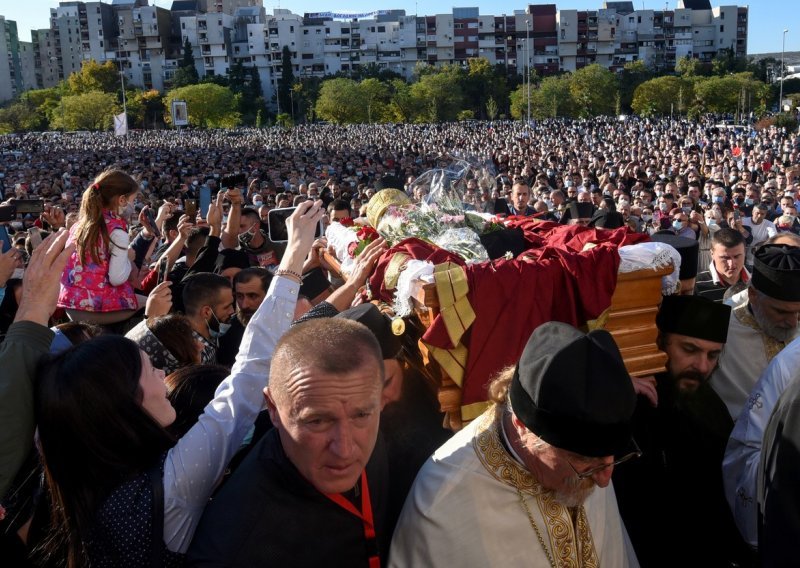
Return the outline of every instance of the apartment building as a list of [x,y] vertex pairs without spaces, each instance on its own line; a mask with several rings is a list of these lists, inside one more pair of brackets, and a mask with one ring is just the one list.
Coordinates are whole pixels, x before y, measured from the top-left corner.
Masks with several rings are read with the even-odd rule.
[[0,103],[12,99],[23,91],[22,73],[19,49],[20,51],[16,22],[0,16]]
[[[197,69],[200,76],[225,75],[236,60],[258,71],[266,100],[273,100],[281,74],[283,46],[289,47],[295,77],[319,77],[355,71],[372,63],[410,78],[419,64],[442,65],[447,64],[466,65],[469,58],[482,57],[513,75],[532,69],[540,75],[576,70],[595,63],[619,72],[627,62],[642,61],[656,71],[671,71],[683,56],[710,62],[722,48],[742,57],[747,53],[748,8],[732,5],[711,7],[709,0],[678,0],[675,9],[637,9],[632,1],[608,1],[596,10],[559,9],[556,4],[532,4],[511,14],[481,14],[478,7],[457,7],[447,14],[409,15],[403,10],[383,10],[362,14],[310,13],[300,15],[279,7],[267,14],[261,0],[174,0],[170,10],[150,5],[148,0],[113,0],[106,2],[65,1],[50,10],[50,29],[32,31],[33,81],[37,87],[52,87],[89,59],[117,61],[128,82],[144,88],[168,89],[182,57],[181,46],[186,38],[192,44]],[[1,81],[0,89],[15,93],[29,83],[5,56],[3,64],[18,82]],[[12,61],[20,61],[18,42],[6,41],[5,53],[15,46]],[[30,57],[26,48],[23,52],[28,68]]]

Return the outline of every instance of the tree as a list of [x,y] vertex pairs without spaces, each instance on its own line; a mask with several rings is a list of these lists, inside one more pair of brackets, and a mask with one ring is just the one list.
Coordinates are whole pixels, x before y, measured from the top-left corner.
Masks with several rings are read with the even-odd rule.
[[463,96],[460,88],[460,70],[454,66],[444,66],[435,72],[422,75],[419,81],[411,85],[410,91],[413,98],[417,99],[417,104],[422,105],[422,110],[415,117],[416,122],[432,122],[451,121],[455,120],[459,111],[463,110]]
[[[241,121],[241,116],[237,109],[239,105],[239,97],[233,94],[229,88],[210,83],[203,83],[170,90],[165,97],[164,103],[166,108],[170,110],[173,100],[185,100],[188,108],[188,120],[191,125],[210,128],[232,128],[238,126]],[[171,117],[169,113],[165,113],[165,121],[171,124]]]
[[35,108],[23,102],[16,102],[0,110],[0,132],[4,133],[37,130],[41,119]]
[[176,88],[197,84],[199,81],[199,76],[195,65],[192,46],[187,37],[184,41],[183,46],[183,53],[181,62],[173,78],[172,84]]
[[619,86],[620,110],[616,114],[623,112],[627,112],[631,107],[635,92],[638,86],[652,78],[653,74],[642,60],[625,63],[619,78]]
[[467,60],[468,65],[467,72],[462,81],[465,100],[465,105],[472,110],[476,116],[485,117],[486,105],[489,99],[500,100],[505,100],[508,95],[506,76],[497,72],[497,68],[484,58],[471,58]]
[[693,115],[698,112],[729,113],[735,113],[748,105],[750,100],[756,100],[760,108],[755,109],[757,115],[764,111],[769,94],[769,87],[754,79],[751,73],[741,73],[722,77],[710,77],[696,80],[694,85],[695,103]]
[[497,103],[494,98],[490,96],[486,103],[486,113],[489,120],[494,121],[498,114],[498,107]]
[[362,91],[356,81],[346,78],[333,78],[323,82],[321,86],[319,96],[316,103],[316,113],[319,118],[338,124],[346,123],[367,122],[367,110]]
[[678,60],[675,71],[679,74],[684,77],[704,76],[709,74],[710,67],[696,59],[689,56],[685,56]]
[[634,94],[632,104],[633,111],[642,116],[667,115],[673,112],[682,113],[682,100],[691,100],[692,82],[675,76],[664,76],[652,79],[639,85]]
[[[545,77],[537,88],[531,88],[531,114],[533,118],[538,119],[561,117],[577,117],[577,108],[570,89],[571,76],[565,74]],[[527,99],[526,94],[527,86],[521,83],[511,95],[511,114],[513,118],[520,119],[527,116]]]
[[722,48],[718,50],[714,59],[711,63],[711,70],[714,75],[722,76],[732,73],[746,72],[747,68],[747,61],[745,57],[736,57],[732,48]]
[[617,79],[612,72],[598,64],[593,64],[577,70],[572,76],[570,83],[570,91],[577,106],[579,115],[584,116],[610,115],[614,113],[615,97],[617,90]]
[[367,107],[367,121],[371,123],[374,122],[387,121],[387,105],[389,101],[389,89],[387,85],[375,78],[369,78],[362,81],[359,85],[363,100]]
[[118,114],[121,110],[114,95],[97,91],[91,91],[84,94],[64,96],[59,106],[63,107],[63,112],[54,113],[51,122],[52,128],[62,128],[66,130],[107,130],[112,126],[113,116]]
[[284,45],[282,51],[281,76],[278,82],[278,105],[281,110],[293,115],[294,109],[292,108],[291,89],[295,82],[292,61],[292,55],[288,46]]
[[391,93],[388,108],[388,112],[390,116],[390,120],[394,122],[414,122],[417,116],[421,111],[420,101],[415,98],[411,92],[411,86],[401,79],[396,79],[391,81],[390,86]]
[[164,106],[161,94],[155,90],[149,90],[147,91],[129,91],[127,94],[127,101],[128,123],[130,127],[141,127],[146,129],[148,125],[152,128],[157,128],[157,122],[163,118],[164,112]]
[[121,89],[121,81],[118,69],[113,61],[107,61],[101,64],[94,60],[89,60],[82,63],[80,71],[72,73],[68,79],[69,92],[74,95],[87,93],[93,91],[98,91],[108,93],[118,93]]

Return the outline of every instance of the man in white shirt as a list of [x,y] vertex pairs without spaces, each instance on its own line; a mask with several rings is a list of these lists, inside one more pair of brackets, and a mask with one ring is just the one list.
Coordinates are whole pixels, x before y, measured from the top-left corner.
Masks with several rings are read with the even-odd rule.
[[768,208],[764,205],[758,202],[753,208],[751,216],[743,219],[742,224],[748,227],[752,236],[752,240],[748,246],[747,251],[747,255],[745,263],[748,268],[752,268],[753,264],[753,252],[759,245],[777,234],[777,229],[774,223],[766,219]]

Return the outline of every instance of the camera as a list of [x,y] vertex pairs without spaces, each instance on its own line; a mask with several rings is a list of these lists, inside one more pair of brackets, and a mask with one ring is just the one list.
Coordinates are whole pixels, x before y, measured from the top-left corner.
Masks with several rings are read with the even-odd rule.
[[247,178],[245,174],[241,173],[240,174],[236,174],[225,176],[220,179],[220,185],[221,189],[227,189],[234,188],[238,186],[243,186],[247,183]]

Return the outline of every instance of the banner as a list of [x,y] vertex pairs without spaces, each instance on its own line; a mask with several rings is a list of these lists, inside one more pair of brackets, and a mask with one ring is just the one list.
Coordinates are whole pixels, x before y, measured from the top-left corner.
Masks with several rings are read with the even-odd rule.
[[176,101],[178,100],[172,102],[172,121],[174,126],[186,126],[189,124],[188,117],[188,112],[187,103],[184,101]]
[[335,19],[353,19],[368,18],[388,14],[389,10],[377,10],[377,11],[358,13],[346,13],[326,12],[306,13],[304,17],[311,19],[322,19],[326,18]]
[[116,136],[124,136],[128,133],[127,117],[124,112],[114,116],[114,132]]

